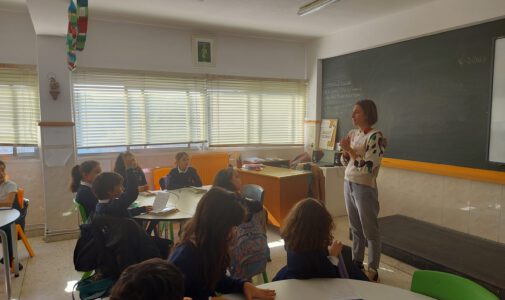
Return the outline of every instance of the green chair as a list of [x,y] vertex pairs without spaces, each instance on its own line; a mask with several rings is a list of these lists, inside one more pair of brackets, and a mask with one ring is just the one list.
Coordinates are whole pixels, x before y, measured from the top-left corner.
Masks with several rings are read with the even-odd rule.
[[[74,199],[73,198],[74,205],[75,203],[76,208],[79,212],[82,220],[82,223],[87,223],[88,220],[84,206],[83,206]],[[91,276],[93,272],[91,271],[86,271],[88,272],[84,272],[83,277],[82,275],[81,280],[85,279]]]
[[438,271],[418,270],[414,272],[411,284],[411,291],[431,297],[440,300],[473,300],[477,299],[482,300],[498,300],[498,297],[480,285],[468,279],[452,274]]
[[81,217],[82,224],[83,223],[87,223],[87,217],[86,212],[84,206],[83,206],[75,199],[73,199],[73,201],[75,205],[77,210],[78,210]]

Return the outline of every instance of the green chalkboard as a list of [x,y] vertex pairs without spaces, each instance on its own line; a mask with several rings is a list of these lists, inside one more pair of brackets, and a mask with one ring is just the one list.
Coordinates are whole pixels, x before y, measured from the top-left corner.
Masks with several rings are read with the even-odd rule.
[[418,161],[494,170],[505,170],[505,167],[488,162],[488,147],[491,103],[494,39],[505,35],[505,19],[446,32],[323,60],[322,103],[322,118],[339,118],[337,137],[341,139],[352,127],[351,116],[352,107],[357,100],[368,98],[374,100],[378,106],[379,121],[375,127],[383,131],[388,140],[387,157]]

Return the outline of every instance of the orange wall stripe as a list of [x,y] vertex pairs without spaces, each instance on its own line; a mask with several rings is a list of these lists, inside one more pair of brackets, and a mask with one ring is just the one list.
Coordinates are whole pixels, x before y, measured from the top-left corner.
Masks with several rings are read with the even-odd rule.
[[316,124],[320,124],[321,122],[321,120],[304,120],[304,123],[307,124],[312,124],[312,123]]
[[505,185],[505,172],[496,171],[479,169],[455,166],[422,162],[413,161],[389,158],[383,158],[382,162],[382,166],[389,168],[394,168],[414,171],[446,176],[493,183]]

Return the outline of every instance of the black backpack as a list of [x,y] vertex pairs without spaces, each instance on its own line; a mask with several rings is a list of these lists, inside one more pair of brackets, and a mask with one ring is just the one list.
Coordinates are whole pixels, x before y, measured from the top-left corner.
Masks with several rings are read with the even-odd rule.
[[82,272],[92,271],[98,268],[101,264],[103,256],[105,252],[105,240],[104,236],[107,230],[107,227],[100,228],[97,224],[92,222],[80,225],[80,236],[75,246],[73,259],[75,270]]

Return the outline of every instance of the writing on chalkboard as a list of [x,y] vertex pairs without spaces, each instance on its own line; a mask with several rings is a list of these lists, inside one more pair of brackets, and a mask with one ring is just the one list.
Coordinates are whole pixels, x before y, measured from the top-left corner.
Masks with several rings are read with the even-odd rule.
[[359,99],[361,96],[362,89],[357,87],[349,86],[344,86],[340,87],[325,88],[322,93],[326,96],[330,97],[334,97],[337,99],[346,99],[350,98]]
[[485,56],[461,56],[458,60],[458,64],[461,66],[466,65],[470,65],[481,64],[487,62],[487,57]]
[[[351,119],[353,104],[363,98],[372,99],[377,104],[379,120],[375,127],[381,130],[390,142],[386,153],[387,157],[409,160],[494,170],[505,170],[500,166],[489,162],[488,153],[493,162],[505,162],[505,156],[498,158],[496,154],[503,154],[505,146],[497,146],[496,141],[502,142],[505,129],[505,99],[505,88],[504,79],[496,71],[505,68],[495,66],[495,83],[491,85],[493,78],[493,63],[497,52],[504,53],[505,46],[495,51],[493,42],[497,37],[505,36],[505,19],[495,21],[344,55],[322,60],[322,119],[340,119],[337,131],[337,140],[341,139],[353,126]],[[498,134],[493,135],[490,131],[491,115],[491,103],[494,117],[492,127]],[[491,102],[492,85],[495,89],[493,104]],[[489,137],[493,138],[494,143],[489,144]]]

